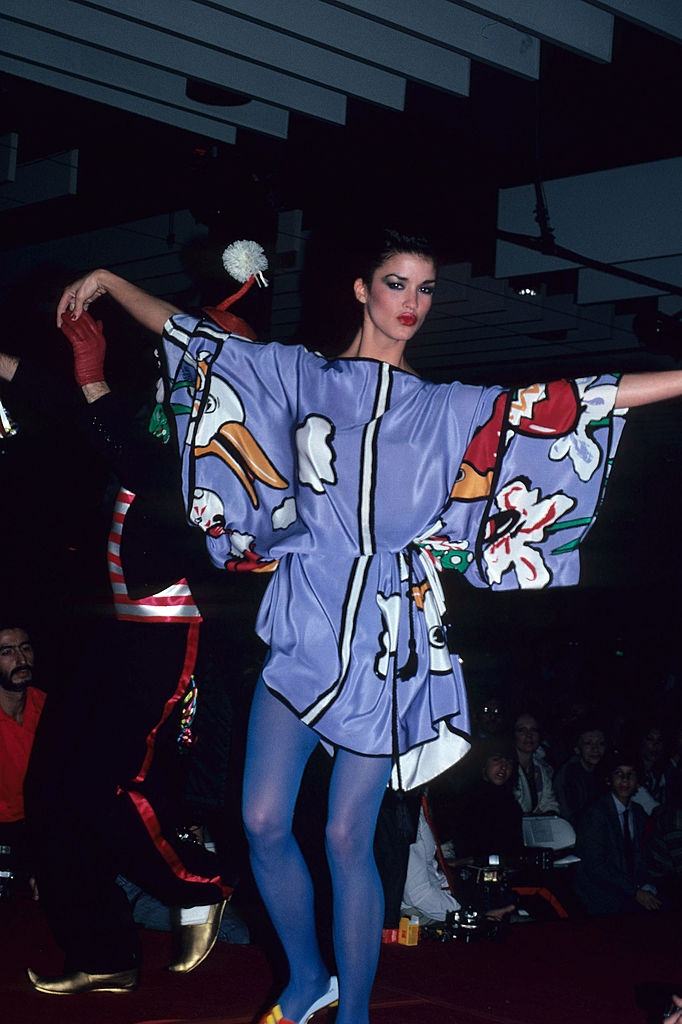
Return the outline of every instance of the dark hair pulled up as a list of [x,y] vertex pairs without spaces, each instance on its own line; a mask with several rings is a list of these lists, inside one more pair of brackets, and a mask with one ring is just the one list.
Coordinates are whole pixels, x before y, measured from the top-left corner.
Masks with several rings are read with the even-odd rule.
[[408,254],[420,257],[432,261],[437,270],[438,260],[435,250],[429,241],[423,236],[404,233],[394,229],[385,228],[377,232],[375,237],[366,239],[359,253],[359,266],[355,276],[361,278],[366,284],[370,284],[375,271],[394,255],[403,254]]

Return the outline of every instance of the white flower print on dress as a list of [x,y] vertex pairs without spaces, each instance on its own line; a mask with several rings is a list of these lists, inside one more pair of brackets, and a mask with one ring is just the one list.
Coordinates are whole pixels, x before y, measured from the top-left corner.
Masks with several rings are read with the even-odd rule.
[[487,524],[484,554],[490,583],[499,585],[505,572],[514,569],[520,589],[542,589],[550,583],[551,575],[543,559],[541,552],[531,546],[532,542],[539,543],[544,539],[547,529],[576,505],[575,500],[564,494],[560,493],[541,498],[539,488],[529,490],[527,481],[517,478],[502,488],[496,496],[496,503],[500,511],[492,515]]
[[577,379],[575,383],[578,391],[582,411],[574,431],[557,439],[551,446],[549,457],[554,461],[559,461],[568,456],[580,480],[585,482],[589,481],[601,464],[602,450],[590,434],[590,428],[602,423],[613,409],[617,388],[610,384],[593,385],[598,378],[593,376]]

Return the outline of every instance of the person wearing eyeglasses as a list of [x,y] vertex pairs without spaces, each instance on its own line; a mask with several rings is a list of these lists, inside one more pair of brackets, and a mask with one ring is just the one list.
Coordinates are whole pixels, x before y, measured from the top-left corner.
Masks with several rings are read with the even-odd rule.
[[652,881],[645,857],[643,838],[647,814],[632,799],[638,787],[638,778],[635,755],[623,752],[612,755],[608,767],[609,792],[599,798],[586,809],[576,825],[577,841],[575,851],[580,858],[574,883],[575,891],[588,913],[595,915],[659,910],[662,905]]

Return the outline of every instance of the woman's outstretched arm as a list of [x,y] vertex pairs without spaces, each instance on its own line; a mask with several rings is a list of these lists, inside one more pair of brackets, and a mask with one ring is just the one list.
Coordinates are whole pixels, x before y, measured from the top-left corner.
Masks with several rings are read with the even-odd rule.
[[[153,296],[108,270],[98,269],[79,279],[66,287],[57,308],[57,326],[61,327],[63,317],[69,316],[76,321],[100,295],[108,294],[137,321],[155,333],[161,334],[165,323],[171,315],[181,312],[179,308],[166,301]],[[616,406],[620,408],[640,406],[682,396],[682,370],[625,373],[619,383]]]
[[636,407],[682,396],[682,370],[671,370],[634,373],[627,373],[622,376],[618,388],[616,404],[616,408]]
[[72,320],[78,320],[83,312],[100,296],[108,294],[137,321],[154,333],[161,334],[165,323],[170,316],[181,311],[174,305],[151,295],[120,277],[105,269],[98,269],[72,283],[65,288],[57,308],[57,326],[61,327],[63,318],[70,316]]

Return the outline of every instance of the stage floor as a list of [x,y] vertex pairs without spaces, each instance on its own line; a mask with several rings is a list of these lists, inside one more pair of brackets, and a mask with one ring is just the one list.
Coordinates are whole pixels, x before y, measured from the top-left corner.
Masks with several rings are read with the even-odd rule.
[[[596,921],[561,921],[510,926],[503,940],[468,944],[422,942],[416,947],[384,947],[372,1001],[372,1024],[618,1024],[644,1024],[657,1019],[641,1005],[655,1011],[656,995],[682,986],[680,916],[675,914],[644,914]],[[41,973],[57,973],[61,966],[59,954],[47,932],[36,904],[24,902],[0,905],[0,1023],[5,1024],[232,1024],[250,1024],[270,993],[273,978],[266,957],[258,947],[219,944],[203,966],[184,978],[165,971],[171,943],[168,934],[143,932],[143,965],[139,987],[134,993],[56,997],[34,993],[25,977],[28,964]],[[325,1021],[324,1012],[314,1020]]]

